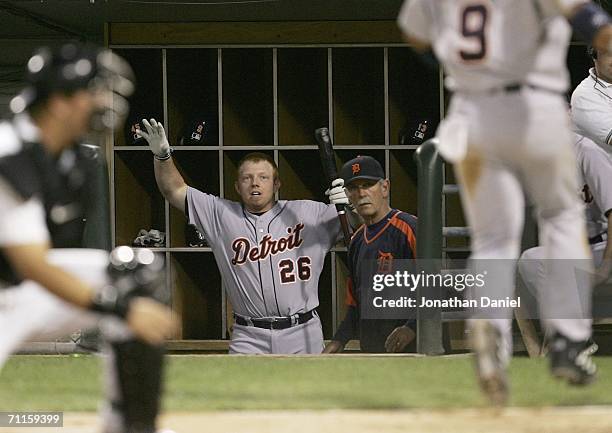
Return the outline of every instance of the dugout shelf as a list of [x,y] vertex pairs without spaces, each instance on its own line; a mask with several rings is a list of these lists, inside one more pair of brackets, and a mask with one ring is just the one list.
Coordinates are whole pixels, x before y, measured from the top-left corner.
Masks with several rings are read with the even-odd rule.
[[329,125],[328,72],[328,50],[324,48],[278,48],[276,52],[277,58],[278,118],[278,144],[282,146],[301,146],[310,145],[317,146],[313,133],[316,128]]
[[[238,200],[235,185],[238,161],[250,151],[261,151],[273,158],[279,166],[281,182],[280,199],[311,199],[327,202],[324,192],[328,187],[313,132],[317,127],[329,126],[336,149],[337,166],[360,154],[374,156],[381,164],[392,183],[392,206],[413,212],[416,205],[414,164],[410,158],[415,148],[414,144],[399,145],[398,132],[409,119],[420,118],[420,112],[433,117],[432,123],[437,125],[440,108],[440,75],[436,68],[427,71],[400,41],[395,23],[296,23],[298,29],[312,28],[317,31],[290,31],[291,23],[283,23],[277,32],[274,23],[219,23],[150,23],[145,27],[131,23],[109,23],[107,44],[130,62],[136,74],[137,90],[132,99],[129,122],[152,117],[163,122],[174,151],[173,160],[190,185],[223,198]],[[185,217],[162,198],[155,183],[152,157],[144,141],[134,142],[131,129],[114,131],[112,146],[108,147],[112,201],[113,245],[131,244],[140,229],[157,229],[166,232],[167,242],[159,251],[166,256],[167,284],[172,293],[173,306],[183,317],[181,332],[174,338],[189,341],[211,340],[218,341],[229,337],[226,330],[231,323],[231,314],[212,251],[208,248],[189,248],[185,238]],[[331,338],[345,312],[346,277],[345,248],[339,244],[326,257],[319,285],[320,313],[325,338]],[[179,144],[188,125],[199,118],[207,122],[206,141]]]
[[358,145],[379,146],[385,144],[385,107],[384,50],[380,48],[333,48],[332,53],[332,70],[333,84],[332,89],[333,105],[334,135],[335,145]]
[[397,208],[415,215],[417,214],[417,190],[418,186],[417,177],[417,169],[413,150],[391,150],[389,153],[389,178],[392,179],[390,194],[390,203],[392,208]]
[[278,162],[280,178],[282,181],[279,197],[283,199],[306,199],[324,202],[328,202],[328,198],[324,194],[325,190],[329,188],[327,179],[322,166],[318,150],[284,150],[279,152]]
[[176,338],[183,339],[217,339],[222,337],[221,278],[212,253],[179,252],[170,254],[172,268],[171,275],[173,308],[182,316],[182,326]]
[[116,150],[114,164],[114,177],[116,186],[114,194],[115,245],[131,245],[141,229],[149,230],[154,229],[165,231],[165,220],[164,199],[156,185],[153,170],[153,158],[150,151],[146,150],[138,151],[124,151]]
[[[121,48],[116,50],[118,54],[125,58],[131,65],[137,80],[135,92],[130,99],[130,110],[124,127],[115,131],[114,136],[114,146],[132,146],[133,132],[131,128],[132,124],[139,121],[143,118],[153,118],[164,121],[163,76],[162,72],[163,60],[161,51],[147,48]],[[146,142],[142,142],[138,145],[146,146]]]
[[223,146],[257,146],[274,144],[274,106],[272,49],[262,48],[245,49],[241,48],[229,48],[222,51],[223,135]]
[[218,84],[218,65],[219,49],[175,49],[166,51],[168,121],[167,132],[169,140],[172,145],[180,145],[182,137],[184,146],[189,140],[197,122],[205,122],[203,136],[198,144],[209,146],[219,146]]
[[424,120],[428,121],[427,133],[423,140],[431,138],[435,133],[440,115],[440,81],[439,70],[435,65],[425,63],[419,55],[407,47],[390,47],[388,51],[388,71],[389,101],[388,105],[389,115],[389,141],[391,145],[399,145],[401,141],[400,136],[405,134],[412,137],[419,123]]

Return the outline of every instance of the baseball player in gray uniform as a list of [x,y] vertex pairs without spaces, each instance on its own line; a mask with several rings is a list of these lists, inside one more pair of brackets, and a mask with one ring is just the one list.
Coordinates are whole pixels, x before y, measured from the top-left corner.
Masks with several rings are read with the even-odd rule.
[[[571,259],[588,267],[591,255],[586,240],[586,227],[581,204],[575,193],[577,187],[571,134],[565,101],[562,95],[568,86],[568,74],[564,63],[571,30],[563,16],[590,42],[601,49],[608,48],[612,33],[609,16],[597,5],[583,0],[437,0],[406,0],[397,20],[409,43],[417,50],[432,48],[448,74],[446,84],[454,93],[448,116],[438,127],[439,152],[453,164],[461,186],[462,202],[472,234],[471,257],[476,265],[483,259],[503,259],[496,263],[497,276],[486,285],[500,296],[513,296],[515,268],[509,264],[519,256],[523,217],[524,189],[536,204],[541,243],[548,259]],[[553,337],[549,355],[552,374],[575,384],[592,382],[595,371],[577,356],[591,335],[591,323],[575,301],[578,293],[572,267],[547,272],[540,289],[542,314]],[[510,357],[511,313],[507,308],[503,317],[490,320],[482,318],[469,321],[479,381],[482,389],[494,404],[504,404],[508,395],[506,368]]]
[[589,74],[576,88],[572,94],[571,101],[571,115],[575,132],[590,139],[612,153],[612,51],[598,50],[591,46],[587,50],[594,63],[594,67],[589,70]]
[[[612,269],[612,245],[609,241],[612,228],[612,186],[609,182],[612,178],[612,156],[586,137],[575,135],[575,146],[579,177],[579,190],[575,192],[581,197],[585,205],[587,228],[590,246],[596,268],[596,283],[601,283],[608,278]],[[543,247],[539,246],[527,250],[523,253],[519,262],[519,271],[528,288],[534,293],[538,285],[538,277],[543,274],[544,264],[544,254]]]
[[[316,310],[318,303],[318,282],[327,251],[331,249],[340,235],[340,226],[334,206],[308,200],[276,201],[275,196],[281,186],[275,162],[267,155],[260,153],[249,154],[238,164],[238,178],[234,186],[241,198],[241,203],[223,199],[188,186],[174,165],[163,126],[152,118],[149,123],[145,118],[142,123],[146,130],[139,133],[147,140],[154,155],[155,176],[161,192],[170,203],[188,216],[189,221],[202,231],[210,243],[234,312],[235,321],[230,344],[230,353],[254,354],[279,354],[322,353],[323,338],[320,320]],[[329,193],[333,203],[348,203],[341,179]]]

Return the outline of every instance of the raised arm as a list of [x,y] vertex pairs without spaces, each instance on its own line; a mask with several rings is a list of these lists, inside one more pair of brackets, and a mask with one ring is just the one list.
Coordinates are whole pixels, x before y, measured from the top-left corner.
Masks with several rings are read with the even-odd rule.
[[138,134],[145,138],[149,145],[150,150],[154,153],[154,169],[156,181],[161,193],[171,205],[185,213],[185,204],[187,185],[185,181],[173,162],[171,155],[170,148],[163,125],[154,119],[147,120],[143,118],[142,122],[146,130],[139,130]]
[[426,1],[420,0],[406,0],[402,6],[398,16],[397,22],[402,34],[404,41],[414,50],[420,53],[425,53],[431,48],[428,36],[430,29],[430,21],[427,9]]

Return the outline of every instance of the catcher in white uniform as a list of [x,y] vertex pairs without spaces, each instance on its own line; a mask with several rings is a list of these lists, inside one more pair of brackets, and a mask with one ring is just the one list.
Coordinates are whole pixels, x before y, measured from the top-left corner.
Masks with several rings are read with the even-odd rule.
[[[515,266],[506,265],[518,257],[523,223],[524,189],[536,205],[541,244],[548,259],[570,259],[588,268],[591,255],[588,247],[582,206],[576,194],[577,183],[571,133],[566,103],[562,95],[568,86],[568,75],[565,65],[566,53],[571,31],[564,16],[568,17],[574,28],[597,47],[607,47],[610,40],[610,19],[604,11],[592,3],[578,0],[555,1],[551,0],[437,0],[407,0],[400,11],[398,22],[409,43],[416,49],[424,51],[431,46],[448,74],[446,85],[454,94],[448,116],[438,128],[439,151],[455,168],[461,187],[463,207],[472,233],[472,259],[507,259],[496,263],[496,279],[485,287],[500,296],[513,296]],[[552,373],[575,384],[589,383],[595,374],[593,363],[583,363],[578,357],[591,334],[591,322],[581,309],[573,267],[560,266],[547,274],[541,286],[541,314],[553,336],[550,355]],[[505,310],[503,316],[490,320],[470,320],[471,334],[481,388],[496,405],[505,403],[508,393],[506,369],[510,357],[511,311]]]
[[107,50],[69,42],[55,49],[42,47],[28,61],[27,88],[10,102],[15,118],[0,123],[0,369],[9,355],[28,339],[60,337],[80,329],[101,326],[111,349],[111,356],[107,357],[107,382],[108,402],[104,418],[104,433],[154,433],[160,398],[164,338],[172,332],[174,324],[170,309],[158,302],[163,296],[163,262],[150,251],[119,247],[109,255],[106,251],[77,249],[83,234],[82,220],[91,201],[96,199],[87,188],[87,172],[77,144],[87,132],[103,132],[115,126],[127,111],[125,98],[133,89],[131,70],[125,61]]

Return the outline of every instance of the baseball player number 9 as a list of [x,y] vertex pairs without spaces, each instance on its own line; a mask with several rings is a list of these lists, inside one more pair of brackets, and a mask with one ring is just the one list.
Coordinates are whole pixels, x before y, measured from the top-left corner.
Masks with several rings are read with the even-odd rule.
[[475,39],[478,43],[478,48],[470,51],[461,50],[460,53],[461,58],[466,61],[475,61],[483,59],[486,55],[487,47],[485,35],[485,31],[488,15],[487,8],[481,4],[479,5],[470,5],[463,10],[462,17],[462,35],[466,38]]

